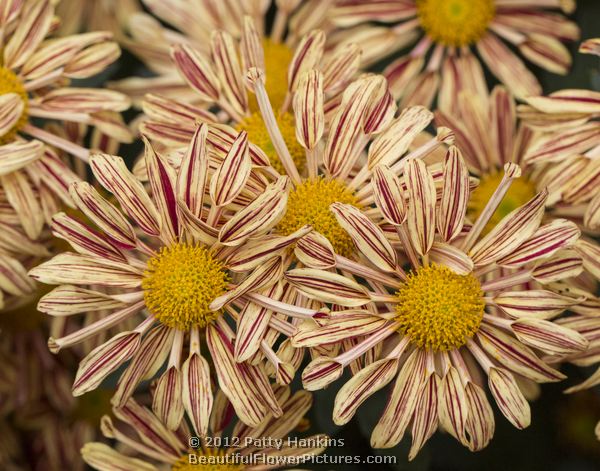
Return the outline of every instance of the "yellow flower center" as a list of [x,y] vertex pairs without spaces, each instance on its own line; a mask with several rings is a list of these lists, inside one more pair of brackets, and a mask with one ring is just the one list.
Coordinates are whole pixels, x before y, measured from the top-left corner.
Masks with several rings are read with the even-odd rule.
[[24,87],[22,82],[13,71],[7,68],[0,67],[0,96],[9,93],[15,93],[20,96],[24,104],[24,107],[20,117],[13,127],[10,130],[0,137],[0,145],[6,144],[12,141],[19,130],[23,128],[28,121],[28,94]]
[[207,448],[203,451],[195,451],[189,454],[185,454],[172,465],[171,471],[197,471],[200,469],[204,471],[241,471],[245,466],[236,462],[236,456],[226,455],[224,449],[214,448]]
[[76,406],[73,412],[73,418],[76,420],[82,420],[94,426],[98,426],[102,417],[103,416],[111,413],[112,407],[110,402],[113,394],[109,389],[96,389],[77,398]]
[[[281,174],[286,173],[274,147],[272,143],[261,114],[256,112],[245,118],[236,127],[238,131],[245,130],[248,134],[249,140],[263,150],[269,158],[272,166]],[[304,149],[296,139],[295,128],[295,121],[293,115],[287,112],[277,116],[277,123],[286,144],[298,171],[302,173],[306,161]]]
[[422,28],[432,40],[443,45],[460,47],[476,43],[485,33],[495,14],[495,0],[416,0],[418,16]]
[[230,279],[221,262],[215,258],[212,251],[201,245],[179,243],[169,247],[163,247],[158,254],[148,260],[142,283],[145,302],[148,309],[161,323],[169,327],[185,331],[194,326],[203,327],[217,318],[220,312],[210,310],[209,305],[217,297],[225,292]]
[[330,209],[330,205],[336,202],[358,206],[358,200],[350,190],[340,181],[319,177],[312,179],[307,179],[290,192],[285,215],[278,225],[277,230],[287,236],[306,225],[310,225],[318,232],[328,239],[337,253],[344,256],[348,256],[355,250],[352,240],[345,230],[340,226]]
[[[484,228],[483,234],[487,234],[506,216],[514,210],[522,206],[535,196],[536,192],[535,186],[527,177],[522,177],[513,181],[509,189],[496,210]],[[485,207],[503,178],[501,171],[483,176],[480,180],[479,186],[471,193],[468,205],[468,215],[471,220],[475,221]]]
[[472,275],[457,275],[446,266],[434,265],[419,268],[416,272],[410,273],[405,283],[397,292],[396,319],[400,324],[399,331],[410,338],[411,342],[419,348],[435,351],[445,351],[461,347],[477,332],[483,316],[485,304],[479,281]]

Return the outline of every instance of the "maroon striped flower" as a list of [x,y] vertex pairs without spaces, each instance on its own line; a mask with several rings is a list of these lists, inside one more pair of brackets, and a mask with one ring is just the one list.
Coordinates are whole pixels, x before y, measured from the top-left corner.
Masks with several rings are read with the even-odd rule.
[[[345,367],[353,365],[358,370],[337,395],[332,416],[336,424],[347,424],[363,401],[395,379],[388,403],[371,437],[372,447],[394,447],[410,427],[413,442],[409,456],[411,460],[439,425],[473,451],[485,447],[494,433],[494,417],[482,385],[485,380],[501,412],[518,429],[530,425],[530,410],[525,396],[535,384],[562,380],[564,376],[541,360],[539,354],[563,357],[586,349],[588,342],[580,333],[550,321],[564,310],[585,300],[557,293],[549,284],[581,273],[582,261],[570,248],[581,235],[576,225],[563,219],[541,225],[547,191],[540,192],[501,219],[486,235],[482,233],[511,185],[520,175],[520,166],[507,162],[503,177],[479,216],[472,223],[466,216],[471,195],[468,168],[456,147],[450,146],[444,161],[441,178],[437,184],[430,169],[418,158],[402,162],[403,180],[385,165],[376,166],[372,184],[375,202],[383,218],[375,225],[362,211],[349,205],[336,203],[330,208],[361,254],[359,261],[344,266],[345,276],[320,268],[296,268],[285,273],[288,281],[307,297],[346,306],[346,310],[331,313],[320,328],[309,322],[303,323],[291,343],[299,347],[345,342],[346,349],[335,357],[318,357],[302,372],[305,389],[320,389],[340,377]],[[321,252],[327,254],[327,247],[321,245]]]

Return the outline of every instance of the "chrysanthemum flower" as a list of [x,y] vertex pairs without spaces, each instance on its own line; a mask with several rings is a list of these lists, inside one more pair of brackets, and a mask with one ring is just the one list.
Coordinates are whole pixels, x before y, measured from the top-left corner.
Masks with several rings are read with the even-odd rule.
[[[357,29],[364,30],[364,21],[397,22],[389,31],[396,37],[396,46],[381,52],[388,54],[409,44],[416,44],[409,53],[390,64],[385,72],[398,98],[402,97],[402,107],[414,104],[430,105],[439,91],[441,103],[458,89],[480,74],[481,62],[519,98],[540,94],[541,88],[535,76],[510,48],[516,48],[529,62],[555,73],[566,74],[571,64],[571,55],[562,42],[578,40],[579,28],[555,10],[561,9],[570,14],[575,8],[575,1],[495,0],[388,0],[373,2],[357,2],[353,0],[340,0],[332,14],[333,22],[340,26],[360,25]],[[354,35],[352,28],[344,32],[348,36]],[[473,53],[476,49],[481,61]]]
[[129,107],[129,99],[120,93],[101,89],[68,87],[69,80],[89,77],[102,71],[120,55],[119,47],[110,40],[110,32],[96,32],[56,39],[46,39],[56,25],[53,20],[55,2],[48,0],[29,0],[9,3],[0,17],[2,64],[0,71],[0,187],[7,200],[15,210],[27,235],[34,240],[40,235],[44,221],[43,211],[49,193],[67,200],[66,189],[74,175],[46,144],[65,151],[81,160],[87,160],[90,151],[35,125],[32,118],[50,119],[65,122],[78,122],[94,125],[110,135],[129,137],[128,131],[117,113]]
[[[232,420],[232,412],[225,396],[219,391],[216,396],[215,407],[211,416],[209,437],[197,437],[198,443],[193,445],[187,426],[173,432],[152,412],[131,399],[121,408],[114,408],[114,416],[132,431],[117,426],[108,415],[103,418],[101,427],[104,435],[117,441],[121,446],[118,451],[112,447],[98,442],[86,444],[82,450],[83,459],[95,469],[102,471],[112,471],[116,469],[156,470],[158,466],[166,466],[175,471],[199,469],[219,469],[235,471],[262,468],[275,469],[286,468],[291,464],[301,463],[303,459],[323,453],[327,446],[328,439],[327,435],[315,435],[288,442],[288,436],[298,425],[312,405],[312,395],[304,390],[292,394],[288,387],[280,387],[275,393],[282,405],[283,414],[279,417],[268,416],[258,427],[250,427],[239,421],[234,423],[231,436],[223,433]],[[282,447],[278,449],[270,445],[276,440],[282,440]]]
[[[582,301],[547,290],[545,284],[581,273],[581,261],[567,249],[580,235],[573,223],[557,221],[540,226],[548,192],[543,191],[513,211],[482,237],[482,232],[513,182],[521,175],[519,166],[507,162],[504,175],[478,218],[471,225],[465,218],[470,198],[468,169],[456,147],[450,147],[444,162],[441,184],[437,185],[423,161],[414,158],[404,163],[404,182],[385,166],[376,167],[373,183],[374,199],[387,224],[397,231],[397,239],[370,220],[358,209],[346,204],[332,204],[332,210],[362,254],[360,265],[348,267],[346,276],[315,268],[297,268],[286,273],[287,280],[306,296],[352,308],[334,313],[321,329],[305,322],[291,341],[296,346],[327,344],[353,338],[353,346],[334,358],[323,357],[313,360],[302,374],[305,389],[320,389],[340,377],[345,367],[362,358],[362,368],[342,388],[336,398],[333,417],[337,425],[348,422],[364,400],[396,378],[386,407],[370,439],[373,447],[392,447],[399,442],[410,425],[413,442],[409,457],[413,458],[439,425],[472,450],[480,450],[491,440],[494,429],[494,416],[482,386],[485,379],[500,410],[513,425],[522,429],[530,424],[530,409],[521,388],[529,389],[528,384],[562,380],[564,376],[541,360],[538,353],[564,355],[583,350],[588,343],[580,334],[549,321],[570,306]],[[404,258],[411,263],[409,272],[402,268]],[[358,283],[351,274],[366,280],[367,286]]]
[[[30,275],[42,282],[62,285],[41,299],[37,309],[53,316],[70,316],[78,313],[107,310],[111,313],[65,337],[49,339],[50,349],[55,352],[93,337],[143,312],[135,329],[119,333],[95,349],[81,363],[72,389],[76,396],[95,389],[103,379],[125,362],[131,360],[118,382],[114,403],[123,405],[141,380],[154,377],[165,361],[168,366],[158,381],[153,410],[173,429],[177,428],[186,408],[200,434],[205,431],[212,402],[210,366],[200,350],[205,341],[220,385],[232,402],[241,420],[256,426],[269,412],[279,416],[281,410],[271,390],[262,365],[236,362],[232,354],[236,335],[224,317],[236,318],[252,294],[270,288],[281,278],[283,267],[280,252],[311,230],[307,226],[284,237],[265,237],[283,214],[287,198],[287,178],[283,177],[268,185],[253,172],[246,133],[240,133],[234,141],[217,149],[206,145],[207,126],[200,125],[176,170],[147,143],[145,156],[152,195],[148,195],[143,185],[126,167],[121,158],[108,155],[93,155],[90,164],[96,179],[120,204],[122,212],[87,183],[72,184],[70,193],[77,206],[92,223],[93,227],[61,212],[54,216],[52,228],[55,235],[68,241],[77,253],[63,253],[32,270]],[[316,315],[318,311],[297,309],[296,315],[306,318]],[[271,346],[265,342],[257,346],[263,356],[271,355]],[[250,257],[243,259],[236,256],[242,252]],[[282,309],[294,308],[280,303]]]

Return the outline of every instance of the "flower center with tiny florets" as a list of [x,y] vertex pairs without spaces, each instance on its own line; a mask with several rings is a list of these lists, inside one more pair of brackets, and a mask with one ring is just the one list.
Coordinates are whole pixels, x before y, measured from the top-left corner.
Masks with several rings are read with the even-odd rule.
[[[286,173],[277,153],[273,145],[261,114],[256,112],[245,118],[236,127],[238,131],[246,131],[251,142],[261,148],[269,158],[271,164],[281,175]],[[277,116],[277,123],[287,147],[298,171],[302,173],[306,163],[305,150],[296,139],[295,128],[295,121],[292,114],[286,112]]]
[[236,455],[226,455],[225,450],[216,448],[207,448],[203,451],[198,450],[192,453],[184,455],[172,464],[171,471],[195,471],[199,470],[208,471],[240,471],[245,467],[241,464],[238,464],[238,460]]
[[13,71],[8,68],[0,67],[0,96],[10,93],[14,93],[20,96],[24,105],[21,115],[15,124],[10,130],[0,137],[0,145],[7,144],[13,140],[17,132],[23,128],[28,123],[28,94],[24,87],[22,82]]
[[478,331],[484,312],[485,304],[479,281],[472,275],[457,275],[446,266],[434,265],[419,268],[416,272],[410,273],[405,283],[397,292],[396,319],[400,324],[399,331],[410,338],[411,342],[419,348],[435,351],[445,351],[461,347]]
[[443,45],[459,47],[473,44],[482,38],[495,15],[495,0],[416,0],[417,13],[422,28],[432,40]]
[[212,251],[201,245],[179,243],[169,247],[164,247],[154,256],[148,260],[142,284],[146,306],[156,319],[166,326],[185,331],[194,326],[203,327],[217,318],[220,312],[209,309],[210,303],[226,291],[230,278],[223,265],[214,255]]
[[336,202],[354,205],[358,207],[358,201],[354,194],[343,184],[336,180],[319,177],[304,181],[290,192],[286,212],[278,227],[279,232],[288,235],[306,225],[310,225],[318,232],[328,239],[337,253],[344,256],[348,256],[353,252],[354,248],[352,240],[345,230],[340,226],[330,209],[330,205]]
[[[535,196],[536,192],[536,187],[527,177],[522,177],[512,181],[512,183],[507,192],[487,224],[484,229],[483,234],[489,233],[503,218],[516,209],[522,206]],[[471,193],[468,205],[468,215],[471,220],[475,221],[485,207],[503,178],[503,174],[500,171],[482,176],[478,187]]]

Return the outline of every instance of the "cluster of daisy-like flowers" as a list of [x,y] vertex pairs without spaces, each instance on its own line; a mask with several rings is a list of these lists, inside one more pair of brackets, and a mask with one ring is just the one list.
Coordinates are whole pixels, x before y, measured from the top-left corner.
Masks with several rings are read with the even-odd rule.
[[[316,392],[350,372],[336,395],[332,420],[345,425],[369,397],[390,384],[387,403],[371,435],[372,448],[392,448],[410,431],[412,460],[436,430],[443,429],[472,451],[483,449],[494,436],[495,420],[490,397],[508,421],[521,430],[531,423],[529,403],[539,392],[539,384],[565,379],[558,366],[567,361],[584,367],[600,360],[599,296],[600,248],[595,240],[600,226],[600,95],[590,90],[563,90],[544,97],[536,78],[501,40],[507,41],[532,62],[556,73],[567,73],[571,58],[562,41],[578,39],[578,27],[550,9],[572,10],[571,2],[499,0],[276,0],[271,28],[267,28],[270,1],[60,1],[57,22],[52,0],[0,0],[0,39],[3,43],[0,78],[0,356],[6,364],[0,377],[0,426],[7,446],[0,446],[0,467],[17,470],[35,454],[50,456],[47,469],[81,469],[78,448],[87,464],[98,470],[190,470],[203,463],[226,470],[297,465],[326,450],[330,438],[322,434],[305,437],[302,445],[263,449],[254,440],[300,434]],[[73,86],[70,82],[103,72],[121,53],[113,38],[143,61],[155,76],[125,78],[100,89]],[[366,70],[379,59],[416,41],[414,48],[379,75]],[[119,143],[130,143],[135,133],[145,152],[132,166],[119,157]],[[502,84],[490,89],[473,49]],[[129,127],[120,115],[131,103],[143,112]],[[600,383],[600,369],[569,392]],[[599,53],[598,39],[583,43],[582,52]],[[303,390],[293,392],[293,378],[301,379]],[[111,413],[129,429],[114,423]]]

